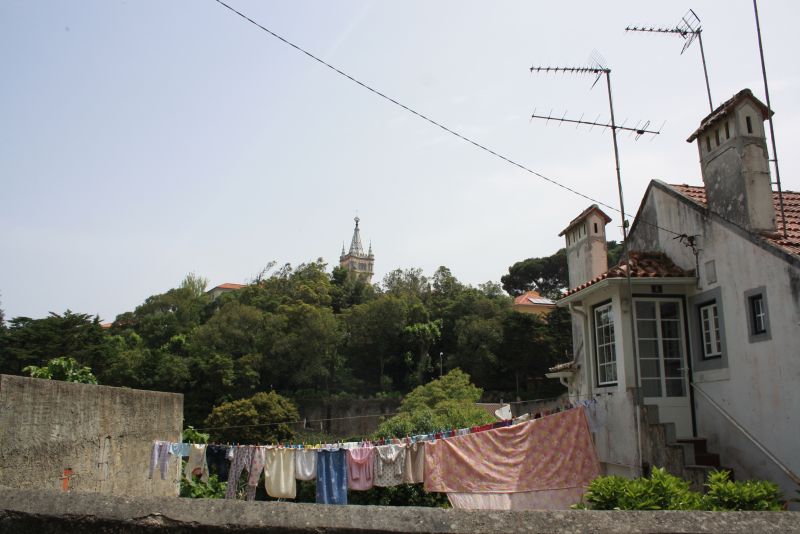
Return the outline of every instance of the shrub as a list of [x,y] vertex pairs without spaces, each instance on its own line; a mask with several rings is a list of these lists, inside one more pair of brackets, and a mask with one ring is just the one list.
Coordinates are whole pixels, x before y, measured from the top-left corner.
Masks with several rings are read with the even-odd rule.
[[690,490],[688,482],[669,474],[662,468],[654,468],[650,476],[629,480],[615,476],[607,476],[599,477],[591,482],[584,496],[584,501],[574,507],[579,508],[588,508],[598,510],[668,510],[761,511],[771,510],[775,511],[783,509],[780,492],[776,484],[765,481],[752,481],[732,482],[728,471],[714,471],[709,474],[706,485],[708,492],[704,495]]

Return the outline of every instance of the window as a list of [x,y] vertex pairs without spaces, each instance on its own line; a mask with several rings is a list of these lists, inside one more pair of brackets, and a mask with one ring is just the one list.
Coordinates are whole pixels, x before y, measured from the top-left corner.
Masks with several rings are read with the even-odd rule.
[[756,288],[749,290],[744,293],[747,315],[749,342],[758,342],[771,339],[768,300],[765,286],[761,286]]
[[729,121],[726,121],[725,126],[725,131],[726,139],[730,139],[730,132],[729,125]]
[[597,223],[594,223],[594,233],[598,233],[598,227]]
[[682,397],[686,395],[684,371],[682,324],[682,314],[679,300],[653,299],[652,300],[635,300],[636,336],[638,347],[639,369],[642,391],[645,397]]
[[706,139],[706,141],[707,151],[710,152],[712,148],[711,147],[711,139],[709,135]]
[[750,115],[745,117],[746,121],[746,125],[747,131],[750,135],[751,134],[753,133],[753,129]]
[[617,371],[616,362],[615,339],[612,304],[609,303],[599,306],[594,310],[596,359],[597,363],[598,379],[598,385],[611,385],[617,383]]
[[699,308],[701,325],[703,356],[704,359],[716,358],[722,356],[722,346],[720,333],[718,308],[716,302],[704,305]]
[[715,131],[715,136],[716,146],[718,147],[720,144],[720,131],[721,130],[717,129]]
[[759,295],[753,296],[749,298],[750,309],[752,324],[752,331],[753,335],[766,333],[766,314],[764,304],[763,295]]

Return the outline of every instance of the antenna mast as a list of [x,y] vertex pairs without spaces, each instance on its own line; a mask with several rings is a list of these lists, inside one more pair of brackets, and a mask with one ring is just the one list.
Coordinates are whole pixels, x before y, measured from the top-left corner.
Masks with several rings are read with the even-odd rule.
[[702,40],[702,29],[699,16],[690,8],[675,27],[660,27],[630,26],[626,27],[626,31],[652,33],[673,34],[681,37],[685,40],[681,53],[682,54],[688,49],[696,38],[699,43],[710,110],[712,113],[714,109],[711,94],[707,67]]
[[753,0],[756,25],[763,79],[764,84],[770,131],[773,157],[772,161],[774,163],[779,200],[779,205],[783,227],[784,238],[788,236],[784,207],[782,190],[779,169],[774,130],[766,70],[758,11],[757,0]]

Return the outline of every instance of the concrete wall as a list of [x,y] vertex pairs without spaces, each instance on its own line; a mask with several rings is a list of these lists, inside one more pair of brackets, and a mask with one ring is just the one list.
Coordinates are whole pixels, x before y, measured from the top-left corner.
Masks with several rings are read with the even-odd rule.
[[[690,302],[693,295],[718,295],[724,322],[724,358],[704,361],[698,350],[692,350],[693,382],[708,395],[796,474],[800,474],[800,378],[800,260],[772,251],[751,234],[721,220],[718,216],[694,209],[660,187],[654,186],[643,211],[651,221],[663,227],[700,236],[699,255],[700,274],[698,287],[689,291]],[[738,479],[759,478],[772,480],[780,485],[785,495],[795,495],[796,485],[700,394],[695,394],[698,435],[708,439],[709,449],[719,453],[723,465],[734,469]],[[633,247],[640,250],[663,250],[681,267],[694,268],[695,260],[690,249],[683,246],[670,235],[640,224],[632,234]],[[769,336],[755,339],[750,335],[745,297],[748,291],[760,287],[764,288],[768,310]],[[709,276],[712,261],[717,277]]]
[[[306,429],[313,431],[322,431],[338,438],[365,437],[373,433],[377,428],[383,417],[387,418],[397,411],[400,404],[400,399],[337,399],[331,400],[309,399],[296,399],[301,417],[307,420]],[[301,431],[302,425],[296,429]],[[323,418],[328,420],[320,422]]]
[[18,534],[69,533],[223,532],[248,533],[276,532],[283,533],[418,533],[479,534],[521,532],[536,533],[703,533],[748,534],[768,532],[800,533],[800,514],[791,512],[585,511],[581,510],[516,512],[508,511],[474,511],[432,508],[369,506],[340,506],[278,502],[252,502],[225,500],[137,497],[132,498],[79,494],[64,494],[35,491],[12,491],[0,489],[0,531]]
[[[65,484],[69,491],[92,492],[130,496],[136,495],[177,496],[179,464],[175,463],[168,480],[146,479],[153,439],[179,441],[183,420],[183,396],[179,394],[155,392],[4,375],[0,375],[0,486],[46,490],[62,490]],[[71,470],[71,475],[65,478],[65,470]]]

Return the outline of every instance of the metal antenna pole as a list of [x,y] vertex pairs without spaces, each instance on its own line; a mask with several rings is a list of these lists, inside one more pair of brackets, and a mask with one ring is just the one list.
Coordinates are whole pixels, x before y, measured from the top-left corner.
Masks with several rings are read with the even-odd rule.
[[777,189],[778,187],[779,205],[783,227],[783,232],[785,238],[788,234],[786,222],[778,160],[770,100],[767,78],[763,48],[759,18],[757,4],[757,0],[753,0],[754,9],[760,55],[767,107],[773,157],[773,161],[775,169]]
[[697,33],[704,73],[707,91],[710,109],[711,112],[713,112],[714,108],[711,95],[709,80],[704,50],[702,39],[702,30],[698,30]]

